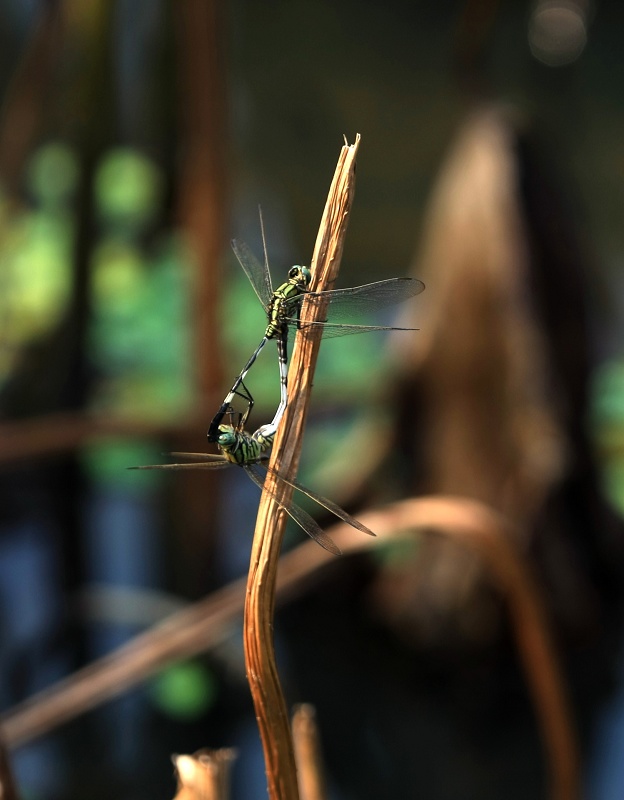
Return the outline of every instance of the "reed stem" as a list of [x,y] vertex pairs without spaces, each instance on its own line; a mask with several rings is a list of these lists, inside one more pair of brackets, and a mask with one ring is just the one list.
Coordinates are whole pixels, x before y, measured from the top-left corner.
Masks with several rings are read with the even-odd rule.
[[[246,668],[264,752],[269,800],[299,800],[297,778],[289,720],[277,669],[273,643],[273,624],[277,570],[285,525],[285,514],[269,491],[284,505],[290,502],[292,489],[268,472],[265,485],[268,490],[261,497],[253,543],[248,578],[243,632]],[[360,139],[357,135],[355,143],[342,148],[322,218],[311,264],[313,278],[311,289],[316,292],[331,289],[338,273],[354,191],[355,161]],[[297,334],[289,371],[289,404],[275,439],[270,465],[289,478],[294,477],[298,466],[316,362],[320,345],[320,334]],[[324,309],[317,306],[308,308],[304,301],[301,316],[302,322],[323,320]]]

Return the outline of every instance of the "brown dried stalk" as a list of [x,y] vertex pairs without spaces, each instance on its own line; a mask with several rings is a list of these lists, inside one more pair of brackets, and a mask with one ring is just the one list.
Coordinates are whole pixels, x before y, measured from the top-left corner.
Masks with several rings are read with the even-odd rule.
[[[267,490],[261,498],[252,549],[248,579],[243,632],[247,673],[264,751],[269,800],[295,800],[298,796],[296,770],[288,716],[276,666],[273,644],[273,625],[276,577],[286,517],[269,490],[282,504],[288,504],[292,495],[292,488],[279,481],[269,471],[266,481]],[[342,148],[324,211],[311,264],[313,279],[311,290],[318,291],[331,289],[338,272],[354,189],[354,167],[360,139],[357,135],[355,144]],[[289,404],[274,443],[270,466],[277,469],[287,477],[294,477],[298,465],[316,361],[320,344],[320,334],[297,335],[289,372]],[[324,308],[308,308],[304,302],[301,316],[302,322],[323,320]]]
[[205,347],[206,342],[219,341],[219,285],[221,280],[218,266],[226,237],[226,132],[225,75],[222,50],[224,10],[218,0],[191,0],[171,6],[177,32],[180,120],[184,145],[178,192],[180,202],[178,211],[190,245],[194,262],[193,289],[191,298],[193,317],[193,361],[201,411],[210,419],[221,382],[221,366],[218,347]]
[[214,750],[206,748],[198,751],[192,755],[179,755],[172,758],[176,767],[178,779],[178,787],[174,800],[228,800],[229,796],[230,774],[231,765],[236,756],[236,752],[232,749],[226,748]]
[[0,800],[18,800],[19,796],[4,741],[0,739]]
[[[385,509],[360,516],[361,521],[377,533],[379,538],[399,538],[411,529],[420,529],[451,538],[477,553],[506,602],[512,630],[545,749],[550,800],[577,800],[581,797],[580,762],[573,718],[546,616],[540,590],[534,579],[530,567],[514,544],[517,537],[507,519],[478,501],[450,496],[432,496],[399,502]],[[362,547],[353,530],[343,523],[327,531],[345,553],[359,551]]]
[[315,710],[311,704],[302,704],[295,709],[292,722],[293,739],[298,778],[298,782],[301,800],[326,800],[327,795],[324,777],[324,773]]
[[4,192],[12,199],[19,194],[26,162],[46,124],[45,115],[51,104],[50,96],[53,92],[54,80],[63,51],[64,4],[57,0],[39,4],[40,12],[31,34],[12,74],[0,108],[0,171]]
[[0,465],[51,456],[71,451],[87,443],[95,443],[116,438],[176,437],[197,435],[205,426],[205,415],[197,407],[182,420],[160,421],[135,417],[107,416],[79,411],[56,412],[27,419],[0,423]]
[[[580,796],[579,761],[574,729],[562,678],[546,621],[540,593],[525,562],[514,545],[509,522],[483,504],[466,498],[437,496],[406,500],[360,516],[361,521],[377,533],[377,538],[364,537],[348,525],[340,524],[327,531],[346,554],[373,548],[392,538],[399,540],[419,530],[450,537],[479,554],[507,602],[513,631],[545,745],[552,800],[572,800]],[[3,716],[0,725],[5,742],[10,748],[28,742],[135,685],[165,665],[207,650],[222,638],[224,630],[239,617],[243,605],[244,581],[239,580],[219,590],[203,600],[169,617],[160,625],[138,636],[131,642],[27,700]],[[303,591],[335,557],[310,540],[282,556],[277,584],[278,597],[283,600]]]

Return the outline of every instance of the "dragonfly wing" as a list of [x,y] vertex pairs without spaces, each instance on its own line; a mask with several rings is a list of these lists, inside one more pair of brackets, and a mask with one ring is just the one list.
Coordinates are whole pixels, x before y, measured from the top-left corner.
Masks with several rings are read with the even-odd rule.
[[371,536],[376,536],[376,534],[360,522],[331,500],[315,492],[304,486],[296,480],[290,480],[273,470],[269,470],[273,473],[280,479],[307,496],[345,522],[357,529]]
[[[294,503],[287,506],[279,501],[274,492],[267,490],[280,506],[304,531],[308,535],[313,539],[322,547],[328,551],[336,555],[341,555],[342,552],[329,536],[325,534],[316,521],[305,511]],[[265,488],[264,484],[266,475],[266,472],[256,464],[247,464],[242,466],[249,476],[261,489]],[[284,480],[281,476],[276,473],[277,479]]]
[[224,460],[223,455],[219,454],[196,453],[188,452],[180,452],[174,451],[167,454],[168,455],[177,458],[183,458],[192,461],[201,461],[212,462],[217,461],[219,462]]
[[[319,322],[301,323],[299,328],[303,331],[312,331],[316,329],[322,330],[322,335],[325,339],[377,331],[415,331],[420,330],[415,328],[402,328],[391,326],[370,326],[366,325],[344,324]],[[294,324],[297,322],[293,320],[290,324]]]
[[232,248],[240,264],[248,278],[255,292],[263,306],[267,308],[272,297],[273,293],[272,284],[269,270],[267,266],[260,263],[246,243],[240,240],[232,239],[231,244]]
[[[203,470],[211,470],[224,468],[229,466],[233,466],[231,462],[224,458],[221,460],[217,460],[205,462],[192,462],[135,466],[133,466],[127,469],[136,470]],[[218,459],[217,455],[214,459]]]
[[412,278],[393,278],[356,287],[312,293],[307,293],[305,296],[308,303],[318,304],[329,301],[327,312],[327,321],[340,322],[342,317],[374,312],[381,308],[397,304],[421,293],[426,288],[422,281]]

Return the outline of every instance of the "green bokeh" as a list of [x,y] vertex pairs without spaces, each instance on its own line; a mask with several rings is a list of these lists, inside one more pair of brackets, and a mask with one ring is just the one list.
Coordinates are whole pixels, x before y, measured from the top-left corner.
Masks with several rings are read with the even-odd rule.
[[149,692],[153,702],[161,712],[175,719],[186,721],[197,719],[208,711],[214,703],[217,693],[217,687],[214,677],[207,667],[197,661],[186,661],[171,666],[154,678],[150,685]]
[[102,241],[94,254],[93,271],[93,312],[89,337],[90,358],[97,367],[100,377],[92,402],[92,408],[103,411],[143,414],[155,420],[170,417],[172,413],[179,413],[190,405],[192,389],[187,275],[182,253],[174,239],[165,242],[148,261],[139,248],[125,239],[109,236]]
[[138,471],[129,469],[130,467],[158,463],[164,460],[162,446],[152,441],[141,439],[111,439],[106,441],[97,442],[84,446],[80,452],[80,458],[83,469],[93,482],[101,486],[131,490],[137,494],[143,494],[151,491],[154,486],[159,486],[164,479],[164,473],[157,471]]
[[65,204],[70,201],[76,189],[80,171],[78,161],[74,152],[68,145],[60,142],[51,142],[39,148],[33,155],[28,165],[27,172],[27,183],[30,190],[40,204],[47,207],[54,207]]
[[61,210],[53,211],[43,209],[32,211],[22,210],[12,213],[8,219],[0,221],[2,244],[0,251],[0,315],[3,346],[0,351],[0,385],[11,373],[24,347],[35,340],[44,336],[59,322],[65,312],[71,291],[70,257],[73,240],[73,224],[69,213]]
[[164,180],[161,172],[151,160],[137,151],[127,148],[116,148],[107,153],[97,171],[95,181],[96,204],[103,221],[112,227],[130,232],[136,232],[153,219],[161,203]]
[[624,516],[624,451],[622,447],[624,440],[624,361],[620,359],[613,359],[601,365],[594,373],[592,383],[590,419],[592,434],[600,454],[600,466],[602,486],[606,495],[617,511]]
[[624,516],[624,458],[613,459],[604,464],[602,470],[602,483],[605,493],[614,507],[620,514]]
[[613,359],[600,366],[594,373],[592,392],[593,401],[592,408],[592,417],[594,425],[599,426],[603,424],[617,422],[624,425],[624,361],[617,359]]

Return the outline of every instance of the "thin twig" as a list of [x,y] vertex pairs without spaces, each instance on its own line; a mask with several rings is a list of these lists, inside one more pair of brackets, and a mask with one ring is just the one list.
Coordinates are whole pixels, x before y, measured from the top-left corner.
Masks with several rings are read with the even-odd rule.
[[22,420],[0,423],[0,464],[17,463],[32,459],[51,457],[70,451],[87,444],[113,438],[145,438],[189,435],[196,434],[205,428],[205,415],[197,409],[188,413],[184,419],[172,421],[152,421],[135,417],[107,416],[79,411],[56,412]]
[[[298,793],[296,770],[288,716],[276,666],[273,644],[273,626],[276,578],[286,517],[270,492],[283,504],[289,504],[293,489],[269,472],[265,484],[267,491],[261,497],[252,550],[248,579],[243,633],[247,673],[264,751],[269,800],[296,800]],[[338,271],[354,189],[354,167],[360,136],[353,145],[342,148],[322,218],[311,265],[313,277],[312,289],[316,291],[331,289]],[[320,343],[320,335],[297,335],[289,372],[289,404],[274,443],[270,465],[289,477],[295,476],[302,444],[302,437],[310,398],[313,376]],[[318,307],[309,309],[303,304],[302,322],[323,320],[324,309]]]
[[297,769],[299,790],[301,800],[326,800],[327,796],[318,730],[314,706],[307,704],[301,704],[294,711],[292,722],[293,739]]

